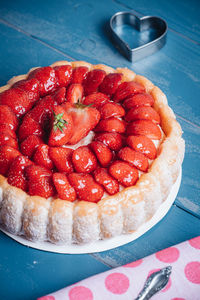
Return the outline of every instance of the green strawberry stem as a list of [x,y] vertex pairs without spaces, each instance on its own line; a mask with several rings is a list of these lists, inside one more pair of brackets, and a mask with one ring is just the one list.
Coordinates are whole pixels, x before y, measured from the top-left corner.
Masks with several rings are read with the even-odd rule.
[[87,105],[80,102],[80,99],[78,99],[78,102],[74,104],[76,107],[77,108],[83,109],[89,107],[91,107],[93,104],[94,103],[88,104]]
[[63,127],[65,127],[68,122],[62,118],[64,113],[61,113],[56,115],[54,111],[53,112],[54,119],[53,126],[53,130],[56,131],[57,129],[61,131],[62,133],[63,131]]

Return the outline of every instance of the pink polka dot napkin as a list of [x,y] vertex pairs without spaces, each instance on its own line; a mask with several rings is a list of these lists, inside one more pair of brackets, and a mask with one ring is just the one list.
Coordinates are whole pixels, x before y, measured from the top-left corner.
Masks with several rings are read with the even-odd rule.
[[172,271],[169,282],[165,288],[151,298],[157,300],[200,300],[200,236],[190,240],[169,248],[163,250],[144,258],[128,264],[88,278],[49,295],[40,298],[37,300],[110,300],[114,299],[127,300],[136,298],[143,287],[146,278],[152,274],[153,272],[170,265],[172,266]]

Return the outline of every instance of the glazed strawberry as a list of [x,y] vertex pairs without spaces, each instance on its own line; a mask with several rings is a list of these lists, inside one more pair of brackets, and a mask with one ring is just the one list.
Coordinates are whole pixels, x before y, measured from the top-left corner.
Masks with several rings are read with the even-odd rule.
[[88,68],[84,66],[79,66],[81,67],[77,67],[73,69],[72,77],[71,79],[71,83],[77,83],[81,84],[86,77],[88,72]]
[[12,147],[16,149],[18,149],[18,145],[17,140],[12,137],[9,133],[5,132],[1,132],[0,135],[0,146],[6,145]]
[[53,117],[52,128],[49,137],[48,144],[51,146],[60,146],[66,144],[70,139],[72,135],[73,129],[73,122],[71,116],[60,106],[56,106],[53,112]]
[[140,94],[136,94],[124,100],[123,105],[126,109],[134,108],[132,107],[139,106],[153,106],[154,102],[154,99],[150,94],[146,93],[138,93]]
[[69,148],[59,147],[50,147],[49,150],[49,155],[55,166],[59,172],[72,173],[73,171],[73,167],[72,163],[71,158],[73,151],[73,150]]
[[95,92],[89,95],[84,98],[83,103],[86,105],[92,105],[92,106],[97,108],[101,107],[101,105],[109,101],[110,100],[109,96],[106,95],[102,93],[98,92]]
[[131,96],[135,94],[141,93],[145,91],[144,87],[140,84],[136,82],[132,81],[128,81],[130,82],[124,82],[119,85],[114,95],[113,99],[115,102],[119,102],[125,99],[126,98]]
[[24,171],[25,167],[29,166],[33,163],[31,161],[24,156],[20,155],[21,156],[17,156],[13,161],[10,166],[7,177],[8,177],[8,183],[21,189],[25,191],[27,190],[27,181],[25,177]]
[[109,168],[109,173],[120,183],[124,186],[126,187],[134,185],[138,179],[138,170],[126,162],[120,161],[114,161]]
[[93,141],[90,145],[91,148],[95,154],[98,160],[103,167],[107,166],[111,161],[113,156],[111,151],[106,145],[99,141]]
[[96,134],[95,140],[99,141],[103,143],[107,146],[112,150],[114,151],[118,151],[122,148],[123,142],[122,136],[119,133],[115,132],[104,132],[106,133],[101,133],[97,135]]
[[160,128],[155,124],[152,122],[148,120],[138,120],[131,123],[127,126],[127,132],[126,130],[127,135],[143,135],[148,137],[148,138],[157,140],[161,139],[162,135]]
[[9,146],[1,146],[0,149],[0,174],[5,175],[6,175],[7,172],[13,160],[19,155],[21,155],[21,153],[17,150]]
[[82,100],[83,94],[83,86],[80,84],[71,84],[67,90],[66,97],[67,101],[71,103],[83,102],[80,100]]
[[43,136],[43,132],[41,127],[39,123],[38,123],[33,119],[30,116],[26,115],[22,123],[19,128],[18,135],[20,141],[22,141],[26,138],[31,135],[36,135],[40,137]]
[[88,146],[82,146],[74,150],[74,151],[72,155],[72,162],[76,172],[81,173],[89,173],[96,169],[97,165],[97,161],[95,156]]
[[10,129],[15,131],[17,129],[18,125],[18,120],[17,118],[9,106],[5,105],[0,105],[0,127],[3,123],[4,124],[8,125]]
[[66,88],[64,87],[60,87],[62,88],[59,88],[54,92],[52,96],[53,98],[57,103],[57,104],[61,104],[66,101]]
[[122,78],[122,74],[118,73],[111,73],[107,75],[106,75],[103,81],[99,87],[99,91],[108,95],[110,95],[114,94],[118,87],[120,83]]
[[25,80],[21,80],[15,83],[12,87],[15,87],[27,92],[29,101],[34,103],[35,102],[39,99],[39,82],[36,78],[32,78],[32,79]]
[[148,160],[146,156],[145,156],[141,153],[134,150],[129,147],[123,147],[118,153],[118,157],[122,160],[127,162],[131,165],[137,168],[138,170],[146,172],[148,168]]
[[97,91],[97,89],[102,82],[105,76],[106,76],[106,72],[102,70],[98,69],[95,69],[87,73],[87,76],[83,83],[84,87],[85,96],[86,95],[92,94],[92,93]]
[[113,117],[123,117],[125,115],[125,111],[122,106],[117,104],[117,103],[112,102],[108,102],[101,106],[99,109],[101,115],[101,119],[107,119]]
[[56,82],[56,86],[59,87],[66,87],[70,82],[72,74],[72,69],[71,65],[62,65],[60,66],[56,66],[54,67]]
[[38,146],[35,152],[33,157],[33,161],[38,165],[43,166],[48,169],[53,169],[53,163],[50,157],[48,151],[49,153],[49,146],[45,144],[42,144]]
[[21,152],[22,154],[27,156],[27,157],[31,158],[35,151],[37,147],[41,144],[43,144],[43,143],[42,139],[35,135],[31,135],[29,136],[24,140],[23,141],[20,146]]
[[5,133],[10,135],[11,137],[17,140],[17,136],[14,130],[10,129],[9,125],[5,124],[0,124],[1,133]]
[[97,183],[101,184],[105,188],[106,192],[112,195],[117,194],[115,193],[119,192],[119,186],[118,181],[111,176],[108,172],[107,169],[103,168],[97,168],[94,172],[94,178]]
[[155,111],[155,109],[149,106],[139,106],[134,108],[133,108],[129,110],[125,117],[125,120],[129,122],[131,121],[143,119],[152,121],[154,123],[159,124],[160,122],[160,118],[159,114]]
[[61,199],[73,202],[75,199],[76,201],[76,193],[74,189],[70,184],[68,180],[66,175],[62,173],[54,173],[53,176],[53,181],[58,194],[58,197]]
[[156,148],[153,142],[148,137],[144,136],[129,136],[127,139],[127,144],[134,150],[140,152],[150,159],[155,159],[157,154]]
[[42,96],[46,95],[55,89],[56,85],[56,80],[55,71],[52,67],[48,66],[48,67],[37,68],[29,73],[28,79],[35,78],[39,81],[39,90],[40,96]]
[[124,133],[126,129],[124,121],[121,120],[113,117],[105,120],[101,120],[98,124],[95,129],[95,132],[113,132]]
[[29,195],[33,196],[36,195],[46,198],[48,198],[54,195],[55,194],[55,190],[53,185],[52,176],[52,172],[44,167],[35,165],[31,165],[25,168],[25,175],[27,179],[28,183],[28,191]]
[[74,188],[79,199],[80,200],[82,200],[92,202],[98,202],[102,197],[104,192],[103,188],[99,184],[95,182],[93,178],[90,174],[80,173],[72,173],[68,175],[68,178],[70,183]]

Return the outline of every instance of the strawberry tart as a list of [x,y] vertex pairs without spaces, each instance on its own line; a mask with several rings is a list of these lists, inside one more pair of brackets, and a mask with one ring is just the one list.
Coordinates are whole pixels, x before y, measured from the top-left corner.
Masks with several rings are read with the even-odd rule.
[[0,88],[0,222],[5,230],[15,235],[22,235],[27,239],[33,241],[48,241],[55,244],[89,243],[133,232],[150,219],[166,199],[179,174],[184,155],[185,146],[180,125],[177,121],[164,93],[150,81],[126,68],[114,69],[105,65],[94,65],[80,61],[71,62],[59,61],[50,66],[32,69],[25,75],[16,76],[9,81],[7,85]]

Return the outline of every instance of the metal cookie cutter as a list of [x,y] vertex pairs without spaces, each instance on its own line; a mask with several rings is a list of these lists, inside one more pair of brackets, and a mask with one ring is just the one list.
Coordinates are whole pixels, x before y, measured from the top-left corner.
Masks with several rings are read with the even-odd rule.
[[[143,58],[152,54],[160,49],[165,45],[166,41],[167,31],[168,27],[166,22],[161,18],[154,16],[143,16],[143,18],[140,14],[133,12],[129,11],[127,12],[119,12],[113,15],[110,20],[110,26],[112,38],[115,45],[129,60],[135,62]],[[117,34],[115,29],[119,26],[123,25],[130,25],[140,32],[147,30],[153,29],[156,33],[156,38],[140,46],[135,48],[131,48],[127,42],[126,42]]]

